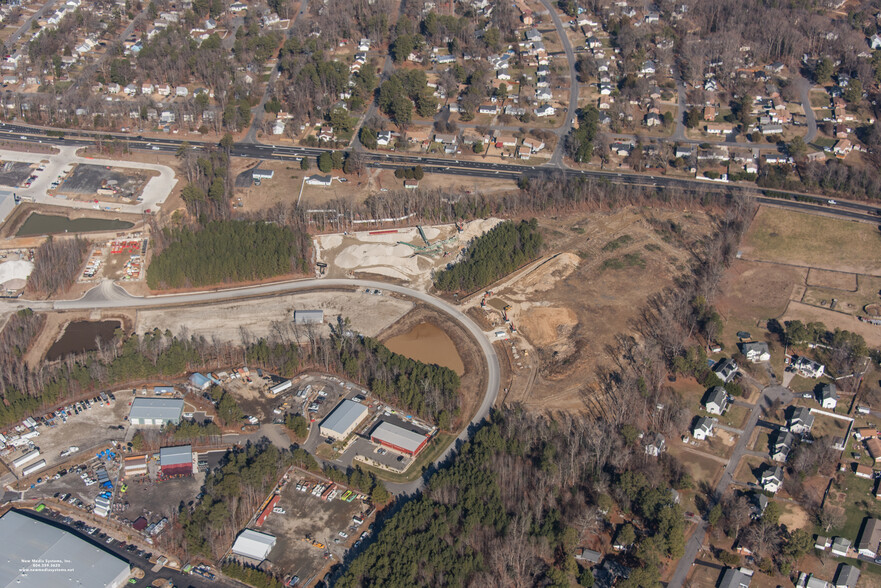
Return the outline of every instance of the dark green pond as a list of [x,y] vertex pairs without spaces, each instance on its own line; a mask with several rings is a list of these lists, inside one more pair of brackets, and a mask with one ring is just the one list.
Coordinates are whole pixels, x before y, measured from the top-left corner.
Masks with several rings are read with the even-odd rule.
[[87,218],[68,219],[62,216],[32,213],[21,226],[15,235],[21,237],[51,234],[122,230],[132,228],[134,223],[113,219]]

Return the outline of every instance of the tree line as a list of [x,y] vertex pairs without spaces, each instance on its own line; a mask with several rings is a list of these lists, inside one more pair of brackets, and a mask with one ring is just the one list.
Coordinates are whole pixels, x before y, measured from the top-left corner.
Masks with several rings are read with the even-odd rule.
[[34,268],[27,280],[27,287],[30,291],[40,295],[50,296],[58,292],[63,292],[73,284],[82,268],[90,246],[89,242],[78,237],[70,239],[58,239],[50,236],[34,253]]
[[484,235],[474,239],[463,253],[462,260],[436,273],[434,281],[435,287],[443,292],[462,291],[468,292],[485,286],[508,274],[537,257],[542,245],[542,239],[536,219],[516,223],[509,220],[498,225]]
[[296,230],[267,223],[231,220],[227,221],[212,221],[199,231],[187,228],[175,229],[165,229],[169,243],[159,254],[154,256],[147,270],[147,283],[152,289],[173,288],[255,280],[307,270],[307,236]]
[[375,541],[350,564],[337,586],[380,585],[517,585],[564,586],[591,582],[590,570],[580,568],[574,557],[575,548],[597,535],[615,533],[614,510],[622,513],[631,525],[633,547],[612,557],[631,568],[631,578],[618,584],[626,588],[657,585],[660,564],[680,555],[684,547],[683,513],[670,497],[669,487],[686,487],[692,483],[677,460],[664,454],[659,460],[647,458],[635,434],[627,437],[609,424],[560,416],[551,421],[514,407],[493,412],[491,420],[466,443],[451,465],[432,476],[424,493],[382,522]]

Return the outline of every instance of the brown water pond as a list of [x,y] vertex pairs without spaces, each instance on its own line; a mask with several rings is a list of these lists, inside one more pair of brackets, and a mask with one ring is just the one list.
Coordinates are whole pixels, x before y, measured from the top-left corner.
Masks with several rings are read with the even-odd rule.
[[111,340],[116,329],[121,327],[121,322],[113,320],[105,321],[75,321],[68,324],[63,334],[50,348],[46,356],[47,360],[52,361],[73,353],[79,353],[97,350],[97,342],[99,338],[102,342]]
[[452,339],[440,328],[436,325],[431,323],[422,323],[415,326],[408,332],[391,338],[383,343],[387,348],[394,352],[424,363],[440,365],[451,369],[461,376],[464,372],[464,365]]

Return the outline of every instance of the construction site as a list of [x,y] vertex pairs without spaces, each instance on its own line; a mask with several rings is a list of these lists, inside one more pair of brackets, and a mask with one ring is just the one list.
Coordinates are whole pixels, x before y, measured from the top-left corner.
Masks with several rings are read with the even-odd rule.
[[499,219],[492,218],[455,224],[401,228],[317,236],[314,240],[316,261],[329,277],[358,277],[365,278],[371,275],[394,279],[413,288],[427,291],[431,284],[432,272],[456,261],[458,256],[473,238],[484,234],[499,223]]

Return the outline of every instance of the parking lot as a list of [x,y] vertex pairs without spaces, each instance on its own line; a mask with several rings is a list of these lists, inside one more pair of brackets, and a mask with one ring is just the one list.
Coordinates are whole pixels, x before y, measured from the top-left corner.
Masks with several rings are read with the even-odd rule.
[[5,161],[0,164],[0,185],[12,187],[20,187],[29,178],[36,165],[25,162]]
[[125,480],[127,491],[123,494],[117,494],[118,499],[125,507],[118,513],[120,517],[133,521],[142,516],[149,522],[155,522],[164,517],[170,517],[177,512],[181,503],[188,504],[196,499],[205,480],[205,473],[201,471],[193,476],[176,478],[156,482],[155,470],[158,470],[158,463],[154,461],[150,463],[151,476],[140,476]]
[[[299,576],[303,581],[319,572],[325,565],[341,561],[347,551],[367,529],[370,522],[368,518],[362,525],[354,525],[353,517],[367,509],[360,501],[345,502],[339,499],[328,502],[312,495],[309,491],[302,492],[295,489],[300,479],[295,478],[283,488],[277,507],[285,510],[284,514],[270,514],[262,527],[255,529],[276,536],[277,542],[268,559],[284,573]],[[324,548],[314,546],[312,540],[324,544]],[[314,485],[318,480],[308,479],[309,483]],[[342,531],[347,537],[340,536]]]
[[141,174],[133,172],[125,173],[116,169],[102,166],[83,164],[77,164],[56,190],[61,193],[80,195],[96,195],[99,189],[114,190],[117,198],[129,199],[134,197],[140,192],[148,178]]
[[[80,463],[94,455],[94,450],[115,441],[120,442],[124,439],[126,431],[117,427],[127,425],[124,419],[128,412],[132,395],[131,391],[122,391],[114,393],[116,400],[111,400],[109,406],[105,403],[91,401],[86,409],[72,409],[64,419],[56,418],[54,426],[43,425],[38,428],[39,435],[30,439],[40,451],[39,459],[45,459],[47,472],[60,465],[68,463]],[[30,450],[26,447],[16,449],[2,458],[5,465],[11,469],[12,461]],[[0,483],[9,484],[14,482],[10,474],[0,477]],[[68,456],[60,455],[72,447],[80,448]],[[15,475],[20,475],[21,469],[14,469]]]

